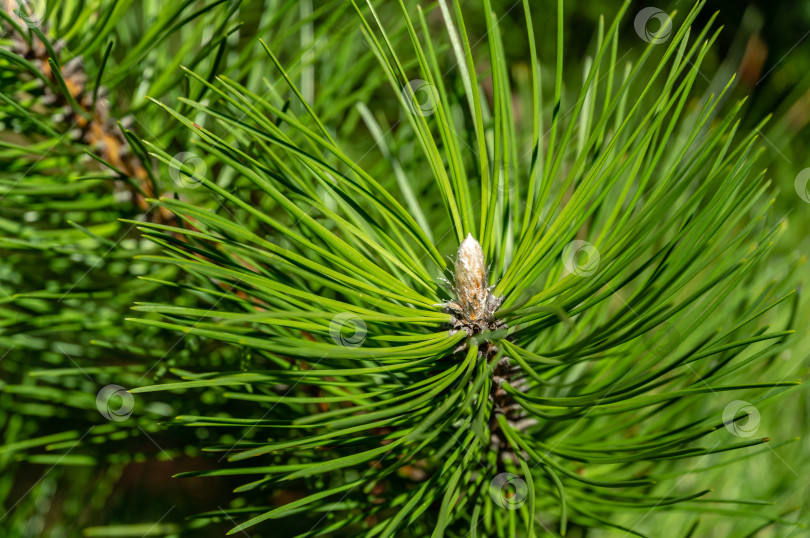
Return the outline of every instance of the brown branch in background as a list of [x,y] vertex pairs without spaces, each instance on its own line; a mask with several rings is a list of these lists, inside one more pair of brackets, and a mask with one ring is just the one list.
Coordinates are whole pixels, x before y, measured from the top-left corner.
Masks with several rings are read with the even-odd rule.
[[[44,86],[42,104],[48,107],[64,110],[60,119],[67,127],[68,131],[78,128],[79,134],[76,138],[86,145],[99,157],[128,176],[132,181],[127,188],[136,206],[147,214],[147,219],[153,222],[176,225],[176,219],[170,211],[162,207],[150,212],[152,208],[146,198],[156,198],[154,186],[144,165],[133,152],[125,137],[109,114],[109,102],[106,88],[100,86],[95,103],[92,89],[87,87],[87,76],[80,56],[62,65],[60,70],[68,96],[61,91],[55,92],[50,86]],[[38,67],[41,72],[57,88],[61,87],[50,66],[48,48],[37,35],[32,32],[29,40],[15,32],[12,51]],[[3,0],[5,10],[24,27],[26,23],[14,13],[20,9],[16,0]],[[64,48],[62,43],[57,42],[51,45],[57,57]],[[81,113],[73,109],[71,101],[77,103]],[[42,24],[42,32],[46,32],[47,26]]]

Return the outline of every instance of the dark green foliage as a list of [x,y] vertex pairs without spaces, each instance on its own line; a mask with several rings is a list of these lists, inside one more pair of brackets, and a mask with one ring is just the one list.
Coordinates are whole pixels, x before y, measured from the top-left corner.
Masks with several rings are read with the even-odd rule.
[[[474,24],[460,3],[447,0],[422,8],[409,3],[207,2],[56,2],[43,21],[27,26],[7,15],[1,49],[0,222],[0,400],[3,524],[14,534],[70,535],[77,522],[88,536],[198,535],[369,536],[611,536],[687,536],[701,522],[745,536],[762,525],[797,530],[788,501],[732,487],[746,467],[794,440],[756,435],[760,418],[806,396],[798,381],[807,371],[795,329],[802,327],[798,261],[783,254],[792,237],[769,201],[772,190],[757,136],[765,122],[743,127],[729,81],[718,94],[698,94],[702,66],[718,34],[712,23],[695,25],[701,6],[672,16],[671,34],[643,39],[628,57],[622,35],[634,30],[628,5],[598,21],[586,59],[568,59],[564,4],[538,11],[524,0],[507,20],[486,0]],[[469,233],[483,246],[494,294],[505,298],[495,317],[506,326],[476,334],[449,331],[451,316],[440,304],[452,299],[453,255]],[[128,494],[128,472],[149,460],[150,487]],[[530,36],[522,62],[507,56],[504,45],[511,35]],[[534,30],[553,11],[557,16],[555,39]],[[466,29],[472,24],[486,28],[479,44]],[[119,517],[98,518],[114,503]],[[60,506],[50,520],[41,506]],[[795,366],[782,360],[794,349]]]

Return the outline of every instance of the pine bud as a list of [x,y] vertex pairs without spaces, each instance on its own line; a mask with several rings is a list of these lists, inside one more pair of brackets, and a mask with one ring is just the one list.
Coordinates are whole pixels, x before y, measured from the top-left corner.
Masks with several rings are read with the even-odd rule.
[[487,270],[485,265],[484,254],[480,244],[469,233],[459,247],[455,264],[455,284],[457,296],[457,303],[466,319],[472,321],[484,319],[488,316],[487,309],[487,298],[489,294],[487,287]]
[[455,300],[442,303],[436,306],[443,306],[447,312],[452,313],[451,328],[451,335],[458,330],[465,330],[470,334],[507,327],[504,323],[494,319],[494,315],[503,301],[503,297],[496,297],[488,285],[488,277],[483,250],[472,234],[468,234],[459,247],[454,267],[455,271],[453,287],[455,294]]

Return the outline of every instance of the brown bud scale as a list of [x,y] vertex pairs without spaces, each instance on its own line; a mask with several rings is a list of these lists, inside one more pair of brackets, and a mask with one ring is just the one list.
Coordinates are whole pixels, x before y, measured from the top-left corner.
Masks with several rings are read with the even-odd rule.
[[448,302],[443,304],[446,310],[453,315],[453,332],[464,329],[470,334],[503,327],[503,324],[494,319],[494,315],[503,301],[503,297],[497,297],[492,292],[493,287],[488,287],[488,273],[482,248],[472,234],[468,234],[459,247],[454,267],[455,271],[453,289],[456,297],[455,301]]

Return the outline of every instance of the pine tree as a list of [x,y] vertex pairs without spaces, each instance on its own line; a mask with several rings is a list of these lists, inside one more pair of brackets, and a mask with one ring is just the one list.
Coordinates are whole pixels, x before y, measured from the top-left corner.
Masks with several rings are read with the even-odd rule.
[[[766,120],[746,128],[740,118],[745,103],[730,100],[731,81],[718,95],[696,96],[695,84],[719,30],[695,23],[703,4],[681,14],[659,12],[659,30],[638,34],[645,48],[629,60],[619,41],[633,16],[627,3],[598,23],[587,59],[569,59],[563,1],[556,4],[553,37],[536,31],[552,15],[524,0],[514,10],[519,28],[485,0],[478,20],[458,0],[435,3],[186,2],[6,2],[0,51],[2,150],[0,325],[3,498],[10,535],[70,535],[77,520],[87,536],[198,535],[369,536],[579,536],[609,528],[637,536],[698,536],[702,516],[718,529],[744,514],[756,519],[738,527],[747,534],[762,524],[796,525],[783,505],[769,510],[765,501],[711,494],[730,466],[794,441],[757,436],[760,409],[799,398],[799,374],[778,359],[793,348],[800,309],[798,259],[788,267],[768,262],[785,228],[774,214],[757,136]],[[175,479],[210,489],[219,506],[139,498],[147,513],[96,520],[129,465],[144,460],[163,462]],[[526,63],[511,65],[504,45],[518,31],[527,41]],[[672,526],[663,531],[631,513],[671,512]],[[33,465],[46,465],[42,480],[26,478]],[[485,27],[480,47],[469,31],[473,23]],[[194,458],[195,469],[178,472],[182,458]],[[178,504],[189,519],[165,518]],[[45,517],[59,503],[61,517]]]

